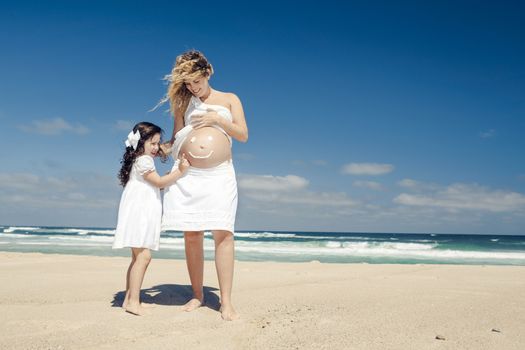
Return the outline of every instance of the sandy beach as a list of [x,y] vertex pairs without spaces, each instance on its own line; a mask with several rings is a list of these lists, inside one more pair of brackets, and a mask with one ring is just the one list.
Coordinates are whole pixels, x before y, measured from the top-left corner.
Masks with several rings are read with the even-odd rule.
[[234,322],[222,321],[218,312],[218,285],[213,262],[207,261],[204,268],[207,305],[191,313],[181,312],[181,306],[191,294],[184,260],[154,259],[146,276],[143,287],[143,301],[155,304],[149,316],[139,317],[125,313],[120,307],[124,290],[124,277],[129,261],[124,258],[1,252],[0,260],[0,349],[6,349],[314,349],[525,349],[525,267],[505,266],[327,264],[315,263],[237,262],[233,298],[242,319]]

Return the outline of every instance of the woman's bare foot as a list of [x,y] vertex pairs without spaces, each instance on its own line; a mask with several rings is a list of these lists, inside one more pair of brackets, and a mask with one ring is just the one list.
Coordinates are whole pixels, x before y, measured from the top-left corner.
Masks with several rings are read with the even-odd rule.
[[195,298],[193,298],[183,306],[183,311],[189,312],[193,311],[198,308],[202,306],[203,301]]
[[129,302],[129,290],[126,290],[125,297],[124,299],[121,307],[125,309]]
[[141,302],[140,305],[142,308],[151,309],[156,307],[155,304]]
[[[140,305],[141,307],[146,309],[155,308],[155,305],[153,304],[141,302]],[[127,308],[128,302],[129,301],[125,300],[122,305],[122,308],[125,309]]]
[[142,316],[147,314],[147,311],[140,305],[127,304],[129,305],[125,308],[126,312],[130,313],[137,316]]
[[228,321],[232,321],[240,318],[240,316],[233,308],[233,306],[229,305],[222,305],[220,309],[222,319]]

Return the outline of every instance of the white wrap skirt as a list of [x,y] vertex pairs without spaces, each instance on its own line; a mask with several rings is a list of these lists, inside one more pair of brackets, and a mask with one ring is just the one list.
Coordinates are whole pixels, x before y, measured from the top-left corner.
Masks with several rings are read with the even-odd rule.
[[[222,230],[234,233],[234,228],[238,198],[236,177],[232,161],[229,160],[213,168],[196,168],[190,166],[186,173],[172,185],[165,189],[163,201],[162,230],[189,231]],[[174,165],[174,169],[178,168],[178,159]]]

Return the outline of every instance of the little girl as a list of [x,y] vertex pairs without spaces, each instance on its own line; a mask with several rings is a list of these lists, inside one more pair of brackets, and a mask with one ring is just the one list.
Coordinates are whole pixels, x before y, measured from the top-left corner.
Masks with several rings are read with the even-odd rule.
[[178,169],[161,177],[156,171],[153,158],[158,155],[165,159],[167,157],[159,147],[161,140],[162,129],[154,124],[146,122],[136,124],[126,140],[126,150],[121,161],[122,166],[118,175],[121,184],[124,188],[119,206],[118,219],[113,248],[131,247],[132,259],[127,272],[126,283],[126,293],[123,306],[127,312],[136,315],[143,315],[144,311],[140,303],[140,290],[146,270],[151,260],[150,249],[155,250],[159,249],[162,208],[159,188],[163,188],[170,185],[180,178],[190,166],[184,154],[180,159]]

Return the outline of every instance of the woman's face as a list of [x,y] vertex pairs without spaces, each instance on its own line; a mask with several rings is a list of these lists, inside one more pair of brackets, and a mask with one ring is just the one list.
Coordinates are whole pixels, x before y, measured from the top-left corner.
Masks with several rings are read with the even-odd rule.
[[204,76],[199,77],[192,80],[185,81],[185,85],[188,90],[196,97],[201,97],[205,96],[208,92],[209,88],[209,86],[208,82],[209,78]]

